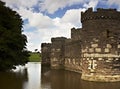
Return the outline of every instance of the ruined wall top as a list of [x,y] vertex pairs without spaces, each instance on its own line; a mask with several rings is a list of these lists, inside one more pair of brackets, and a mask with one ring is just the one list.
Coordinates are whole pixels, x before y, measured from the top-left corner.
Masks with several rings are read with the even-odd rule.
[[62,41],[60,42],[67,40],[67,38],[63,37],[55,37],[57,38],[52,38],[51,40],[52,44],[54,42]]
[[90,8],[84,12],[81,12],[81,21],[82,23],[88,20],[92,20],[103,19],[111,19],[120,20],[120,12],[119,12],[115,9],[105,9],[99,8],[95,11],[92,10],[94,9]]
[[71,40],[81,40],[82,28],[79,28],[75,29],[74,26],[71,30]]
[[42,43],[41,46],[41,48],[46,47],[50,47],[51,45],[51,43]]

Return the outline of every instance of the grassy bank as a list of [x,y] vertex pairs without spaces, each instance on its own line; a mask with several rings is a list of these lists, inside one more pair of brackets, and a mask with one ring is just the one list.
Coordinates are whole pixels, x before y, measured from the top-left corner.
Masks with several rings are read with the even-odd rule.
[[34,52],[30,53],[29,61],[32,62],[40,62],[41,58],[41,57],[40,53],[39,53]]

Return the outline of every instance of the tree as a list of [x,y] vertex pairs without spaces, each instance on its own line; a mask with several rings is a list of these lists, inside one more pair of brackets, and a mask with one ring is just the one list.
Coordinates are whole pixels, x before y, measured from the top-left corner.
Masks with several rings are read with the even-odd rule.
[[39,50],[37,49],[33,50],[36,52]]
[[15,11],[13,11],[9,8],[4,5],[6,4],[0,1],[0,71],[5,71],[10,69],[15,68],[16,65],[23,65],[28,62],[28,58],[29,56],[28,52],[26,48],[27,38],[23,33],[22,35],[22,28],[23,22],[20,15]]

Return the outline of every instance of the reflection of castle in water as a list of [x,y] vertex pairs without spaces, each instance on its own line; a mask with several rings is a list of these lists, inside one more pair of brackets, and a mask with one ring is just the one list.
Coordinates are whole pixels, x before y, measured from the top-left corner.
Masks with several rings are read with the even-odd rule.
[[22,69],[20,72],[20,70],[15,72],[11,71],[12,72],[0,72],[0,89],[23,89],[24,88],[24,84],[28,81],[28,74],[27,69]]
[[69,71],[59,70],[51,70],[47,68],[43,67],[41,68],[43,69],[41,79],[42,77],[41,82],[41,89],[120,89],[120,82],[107,83],[99,82],[101,83],[95,82],[90,82],[81,80],[81,74]]
[[90,8],[86,11],[81,13],[81,16],[82,28],[77,28],[79,29],[72,28],[71,31],[71,39],[68,39],[64,37],[60,37],[54,38],[51,39],[52,43],[42,43],[41,47],[42,49],[42,64],[50,64],[51,68],[56,69],[64,69],[77,72],[82,73],[82,74],[81,78],[85,80],[94,81],[105,81],[107,82],[120,81],[120,24],[119,26],[120,20],[120,12],[116,11],[116,9],[96,9],[98,10],[93,12],[92,8]]

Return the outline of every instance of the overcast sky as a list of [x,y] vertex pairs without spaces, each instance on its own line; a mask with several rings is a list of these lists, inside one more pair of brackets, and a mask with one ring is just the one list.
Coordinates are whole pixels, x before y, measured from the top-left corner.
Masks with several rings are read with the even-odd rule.
[[70,38],[70,29],[74,27],[76,28],[80,28],[81,26],[80,20],[81,16],[80,12],[83,11],[84,11],[90,7],[93,7],[94,10],[96,10],[96,8],[115,8],[118,10],[120,10],[120,0],[0,0],[6,2],[6,5],[12,9],[16,11],[21,15],[24,22],[23,28],[24,32],[23,33],[27,36],[28,40],[27,47],[28,50],[33,51],[36,49],[38,49],[40,50],[41,43],[47,42],[51,42],[51,37],[59,37],[63,36],[69,38]]

